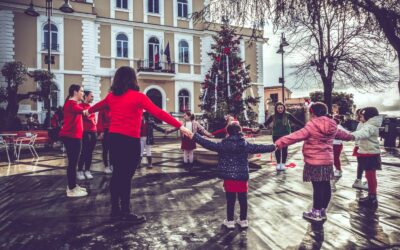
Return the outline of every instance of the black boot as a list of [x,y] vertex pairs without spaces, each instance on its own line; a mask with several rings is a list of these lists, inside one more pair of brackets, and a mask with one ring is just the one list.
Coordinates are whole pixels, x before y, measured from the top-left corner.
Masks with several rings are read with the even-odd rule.
[[121,221],[123,221],[131,223],[135,225],[144,223],[146,220],[145,216],[142,216],[131,213],[121,213],[123,214],[119,217]]
[[110,217],[114,219],[117,218],[118,218],[122,215],[121,210],[121,209],[116,207],[112,207],[110,215]]
[[359,201],[359,205],[362,206],[367,207],[372,209],[376,209],[378,206],[378,202],[376,196],[377,195],[369,194],[367,198],[365,199],[360,199]]
[[152,168],[152,156],[147,156],[147,158],[148,166],[146,167],[151,168]]

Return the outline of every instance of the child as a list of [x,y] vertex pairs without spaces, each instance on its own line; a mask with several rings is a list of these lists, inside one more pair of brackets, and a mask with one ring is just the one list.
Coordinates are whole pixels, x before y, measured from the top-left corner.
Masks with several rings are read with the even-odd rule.
[[[274,114],[272,115],[265,121],[264,126],[268,127],[271,122],[273,122],[272,135],[273,142],[275,142],[280,138],[291,133],[291,122],[296,124],[301,127],[304,127],[304,124],[292,115],[286,111],[286,106],[281,102],[276,102],[274,110]],[[288,147],[285,147],[275,151],[276,163],[277,161],[276,170],[279,171],[285,171],[285,167],[288,153]]]
[[152,168],[152,162],[151,145],[154,145],[154,138],[153,134],[155,129],[160,132],[164,133],[167,131],[162,128],[156,125],[151,117],[148,112],[144,112],[142,121],[140,134],[141,148],[141,152],[139,164],[139,168],[142,159],[144,150],[146,150],[146,156],[148,165],[147,166],[148,168]]
[[[95,148],[97,140],[97,136],[96,134],[97,130],[96,114],[90,114],[90,115],[83,117],[83,128],[82,147],[78,163],[78,167],[77,178],[78,180],[93,179],[93,176],[90,171],[91,163],[92,165],[93,152]],[[85,110],[90,108],[92,103],[94,99],[93,93],[90,91],[84,91],[84,98],[80,105]]]
[[[194,157],[193,152],[195,148],[196,150],[196,143],[188,137],[184,135],[182,136],[181,149],[183,150],[184,156],[184,166],[187,167],[191,168],[193,165]],[[209,137],[214,137],[207,130],[196,121],[195,122],[195,117],[190,111],[186,111],[184,114],[183,119],[183,126],[190,130],[193,134],[194,133],[199,131]],[[167,133],[170,133],[177,130],[178,129],[173,129],[171,130],[167,130]]]
[[209,150],[215,151],[219,153],[218,172],[218,177],[224,180],[224,188],[226,193],[227,205],[227,218],[223,223],[227,228],[232,229],[235,227],[234,216],[234,208],[237,195],[240,206],[240,217],[237,222],[241,228],[248,228],[247,211],[247,198],[249,174],[248,161],[248,154],[263,153],[275,151],[275,145],[261,145],[251,144],[245,141],[241,132],[242,129],[237,121],[228,125],[227,130],[229,136],[218,143],[212,142],[201,137],[198,133],[194,134],[193,140]]
[[351,134],[359,141],[358,156],[360,165],[362,166],[365,171],[365,175],[367,179],[368,185],[368,196],[359,199],[359,203],[361,206],[365,206],[376,209],[378,206],[378,202],[376,197],[377,191],[377,185],[376,170],[381,170],[381,163],[380,150],[378,138],[379,134],[379,128],[382,123],[382,118],[379,114],[378,110],[374,107],[368,107],[363,109],[360,113],[360,121],[364,123],[361,129]]
[[331,187],[330,180],[333,179],[333,139],[337,138],[348,141],[354,138],[353,136],[343,131],[337,129],[335,121],[327,117],[328,111],[327,107],[324,103],[316,102],[310,107],[311,119],[303,128],[289,135],[282,137],[275,143],[278,148],[286,147],[297,142],[304,141],[303,149],[303,153],[305,165],[303,172],[303,182],[312,182],[313,188],[313,207],[310,212],[303,212],[303,218],[318,222],[327,218],[326,212],[331,196]]
[[[352,187],[357,189],[368,190],[368,186],[367,183],[363,182],[362,183],[363,167],[360,162],[360,158],[358,156],[359,140],[355,140],[355,146],[353,150],[353,156],[356,156],[357,158],[357,176],[355,181],[352,186]],[[357,127],[356,130],[357,131],[361,130],[363,126],[363,122],[360,119],[362,109],[358,109],[356,112],[356,121],[358,121]]]
[[[343,144],[342,140],[338,139],[334,139],[333,142],[334,161],[334,165],[336,170],[334,172],[334,176],[339,178],[340,177],[342,176],[342,172],[341,165],[340,156],[343,149]],[[341,124],[343,118],[337,115],[337,116],[334,117],[334,121],[336,122],[337,126],[337,128],[343,131],[345,131],[347,132]]]
[[104,173],[108,174],[112,174],[112,166],[110,156],[111,158],[110,151],[109,140],[110,116],[110,112],[108,108],[106,109],[102,109],[98,114],[97,132],[99,133],[99,139],[102,139],[102,156],[104,167]]

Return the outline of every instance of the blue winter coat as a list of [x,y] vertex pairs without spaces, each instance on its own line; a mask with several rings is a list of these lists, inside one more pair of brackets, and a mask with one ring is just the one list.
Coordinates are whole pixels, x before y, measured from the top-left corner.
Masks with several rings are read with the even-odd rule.
[[265,145],[253,144],[249,143],[241,136],[233,135],[235,136],[230,136],[217,143],[205,139],[196,132],[192,139],[205,148],[209,150],[218,152],[219,158],[217,169],[218,169],[218,177],[225,180],[249,180],[248,154],[262,153],[271,152],[275,150],[275,145]]

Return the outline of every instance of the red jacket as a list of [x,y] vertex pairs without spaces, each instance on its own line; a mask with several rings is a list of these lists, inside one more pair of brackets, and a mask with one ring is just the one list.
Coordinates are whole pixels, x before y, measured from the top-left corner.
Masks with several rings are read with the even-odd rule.
[[83,123],[82,114],[84,109],[75,101],[73,100],[67,100],[63,107],[64,117],[64,123],[62,127],[61,128],[59,135],[61,137],[67,137],[79,139],[82,139],[83,135]]
[[[86,132],[95,132],[97,131],[96,122],[96,116],[95,114],[91,114],[88,116],[83,116],[83,131]],[[90,108],[91,106],[90,104],[82,103],[79,105],[85,110]]]
[[305,125],[305,127],[289,135],[283,137],[274,143],[280,148],[286,147],[297,142],[304,141],[303,150],[304,162],[308,164],[317,166],[320,165],[333,165],[333,139],[338,139],[346,141],[350,141],[352,139],[352,135],[337,129],[337,125],[333,119],[324,116],[322,117],[314,118]]
[[140,138],[140,130],[143,110],[147,110],[152,115],[158,119],[163,121],[177,128],[181,127],[181,123],[166,112],[154,105],[150,99],[144,94],[140,92],[132,90],[129,90],[118,97],[112,93],[110,93],[101,101],[90,108],[88,112],[92,113],[109,107],[111,119],[109,133],[116,133],[135,138]]
[[110,125],[110,114],[108,109],[101,109],[98,114],[97,131],[100,133],[105,131],[105,129],[109,129]]

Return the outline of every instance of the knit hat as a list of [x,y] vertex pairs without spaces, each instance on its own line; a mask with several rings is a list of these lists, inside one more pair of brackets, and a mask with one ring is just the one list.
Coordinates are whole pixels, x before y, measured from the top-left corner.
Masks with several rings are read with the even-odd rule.
[[365,121],[367,121],[371,118],[375,116],[378,116],[379,114],[379,110],[378,112],[377,108],[373,107],[366,107],[361,110],[361,113],[364,117]]

